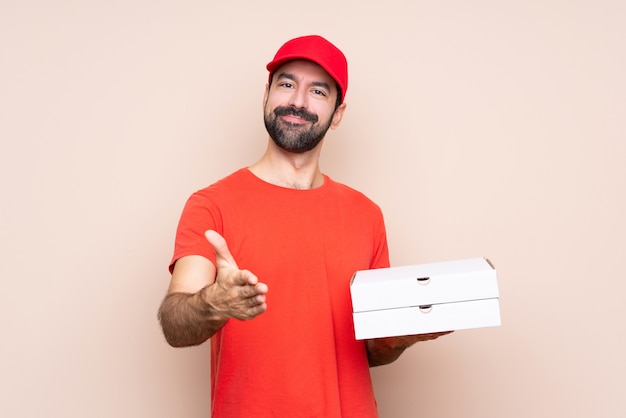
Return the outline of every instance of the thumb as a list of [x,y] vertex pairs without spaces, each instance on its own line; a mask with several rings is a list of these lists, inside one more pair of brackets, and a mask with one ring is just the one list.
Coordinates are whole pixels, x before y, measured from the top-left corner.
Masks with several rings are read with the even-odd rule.
[[226,264],[238,269],[237,263],[235,261],[228,247],[225,239],[217,232],[213,230],[209,230],[205,232],[205,237],[213,247],[216,253],[216,262],[218,265],[218,267],[223,266]]

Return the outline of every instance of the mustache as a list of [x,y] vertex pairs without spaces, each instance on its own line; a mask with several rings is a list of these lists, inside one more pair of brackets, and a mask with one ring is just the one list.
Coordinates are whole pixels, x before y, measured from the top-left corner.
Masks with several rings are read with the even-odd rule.
[[293,107],[279,106],[272,112],[277,116],[295,116],[303,119],[312,123],[316,123],[318,120],[318,116],[303,109],[298,109]]

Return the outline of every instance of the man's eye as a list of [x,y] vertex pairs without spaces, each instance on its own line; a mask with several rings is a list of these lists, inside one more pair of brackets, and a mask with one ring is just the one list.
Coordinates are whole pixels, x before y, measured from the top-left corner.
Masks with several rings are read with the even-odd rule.
[[325,95],[327,94],[323,91],[318,89],[314,89],[316,90],[313,90],[313,93],[317,95],[327,96]]
[[293,86],[293,84],[289,82],[283,82],[279,84],[281,87],[292,88]]

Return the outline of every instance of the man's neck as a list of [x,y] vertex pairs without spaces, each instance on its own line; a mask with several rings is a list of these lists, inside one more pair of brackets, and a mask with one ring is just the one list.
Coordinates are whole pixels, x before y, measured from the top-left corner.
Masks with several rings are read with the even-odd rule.
[[288,188],[299,189],[311,189],[319,187],[323,184],[324,178],[320,170],[319,165],[320,146],[313,150],[308,152],[299,154],[287,152],[270,143],[265,153],[259,161],[249,167],[250,171],[262,180],[275,185]]

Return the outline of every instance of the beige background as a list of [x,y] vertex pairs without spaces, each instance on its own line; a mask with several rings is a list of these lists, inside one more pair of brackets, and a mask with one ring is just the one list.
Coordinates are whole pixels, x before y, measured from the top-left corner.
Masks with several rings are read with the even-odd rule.
[[326,140],[322,169],[336,179],[362,190],[381,205],[386,215],[393,265],[487,255],[498,268],[503,326],[462,332],[411,348],[397,363],[372,371],[382,417],[626,417],[625,259],[626,117],[626,4],[622,1],[389,1],[245,2],[125,0],[97,1],[3,0],[0,4],[1,261],[3,276],[0,298],[0,417],[207,417],[209,408],[208,346],[174,350],[164,343],[155,316],[168,282],[167,268],[178,216],[188,194],[259,158],[267,140],[260,113],[266,74],[264,66],[284,39],[318,32],[342,47],[349,59],[351,74],[344,124]]

